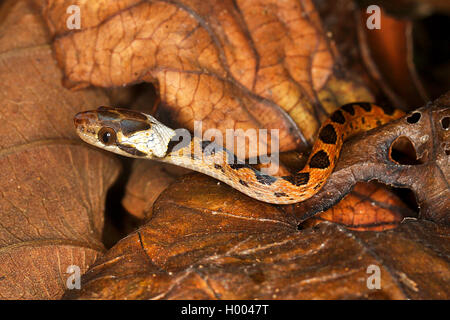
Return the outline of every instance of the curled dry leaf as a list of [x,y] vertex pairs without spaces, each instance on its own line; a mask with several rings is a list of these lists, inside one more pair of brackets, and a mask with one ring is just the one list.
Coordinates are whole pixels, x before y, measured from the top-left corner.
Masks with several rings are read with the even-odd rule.
[[[295,206],[294,212],[301,221],[332,206],[348,193],[356,182],[363,181],[377,180],[389,185],[411,189],[415,194],[422,218],[446,224],[450,224],[450,189],[449,185],[450,177],[450,132],[449,128],[450,114],[450,93],[447,93],[432,103],[409,114],[402,118],[357,137],[344,145],[341,156],[333,173],[321,191],[311,198]],[[410,146],[412,153],[406,159],[394,157],[396,153],[396,145],[400,141]]]
[[118,163],[113,158],[80,144],[73,129],[72,115],[87,106],[107,103],[105,95],[100,90],[85,90],[74,94],[61,86],[61,73],[53,59],[48,35],[38,14],[24,1],[3,3],[1,15],[5,18],[0,26],[0,100],[2,104],[0,110],[1,125],[0,130],[0,191],[0,299],[58,299],[66,288],[66,281],[70,274],[65,274],[69,265],[77,265],[82,273],[104,249],[101,239],[105,193],[118,172]]
[[[194,174],[179,179],[159,197],[153,209],[153,216],[146,225],[120,241],[95,263],[82,278],[81,291],[67,291],[64,298],[99,299],[300,299],[320,298],[329,299],[388,298],[392,299],[419,298],[435,298],[448,299],[450,284],[448,253],[448,227],[427,221],[408,220],[394,230],[383,232],[359,232],[351,231],[336,224],[325,222],[314,228],[298,230],[296,220],[279,207],[256,201],[204,175]],[[379,266],[383,275],[380,290],[370,290],[367,286],[367,268],[371,265]]]
[[[67,85],[75,87],[91,85],[107,87],[124,85],[148,80],[158,84],[161,98],[179,126],[194,130],[194,120],[201,120],[203,132],[210,128],[219,129],[225,138],[227,129],[270,129],[279,130],[280,151],[303,149],[311,142],[322,120],[340,105],[347,102],[374,99],[365,87],[354,80],[352,75],[344,75],[333,44],[323,32],[318,14],[310,0],[290,0],[281,2],[273,0],[231,1],[199,1],[157,2],[123,0],[92,7],[88,2],[79,4],[83,19],[82,29],[75,32],[67,32],[65,17],[66,1],[46,1],[42,7],[43,15],[54,37],[55,55],[64,71]],[[271,144],[271,136],[258,139],[261,148]],[[247,156],[255,156],[261,149],[247,148]]]
[[301,225],[304,227],[310,227],[324,221],[328,221],[338,223],[351,230],[364,231],[379,231],[388,230],[396,227],[400,224],[404,217],[411,216],[414,214],[403,202],[400,198],[390,191],[386,190],[385,186],[374,183],[358,183],[353,190],[338,203],[326,211],[307,220]]

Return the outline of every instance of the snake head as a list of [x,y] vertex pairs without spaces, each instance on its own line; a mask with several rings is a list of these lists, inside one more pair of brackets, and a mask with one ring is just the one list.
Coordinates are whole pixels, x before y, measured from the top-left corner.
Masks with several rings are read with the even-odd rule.
[[80,138],[86,142],[97,147],[125,156],[130,157],[143,158],[164,157],[167,151],[170,140],[176,135],[174,131],[161,123],[151,116],[143,113],[126,109],[122,109],[106,107],[101,107],[96,110],[84,111],[75,115],[74,120],[76,131]]

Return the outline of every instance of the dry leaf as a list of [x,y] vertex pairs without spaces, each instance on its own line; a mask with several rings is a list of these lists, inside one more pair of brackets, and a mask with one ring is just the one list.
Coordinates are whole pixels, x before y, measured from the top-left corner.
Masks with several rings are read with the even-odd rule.
[[[153,216],[147,224],[121,241],[111,249],[82,277],[82,290],[67,292],[65,298],[98,299],[310,299],[314,298],[333,299],[383,298],[388,299],[430,299],[434,298],[447,299],[450,287],[448,227],[425,221],[407,221],[395,230],[384,232],[356,232],[325,221],[317,227],[298,231],[296,220],[278,207],[254,200],[204,175],[195,174],[186,176],[175,183],[158,198],[153,210]],[[377,265],[382,271],[381,290],[370,290],[367,286],[367,268],[371,265]]]
[[131,175],[127,182],[126,191],[125,195],[122,201],[124,208],[133,215],[139,218],[150,217],[152,213],[153,204],[162,191],[163,191],[173,182],[182,175],[191,171],[177,166],[175,166],[151,161],[142,160],[140,161],[135,161],[133,165]]
[[[366,22],[369,16],[364,8],[359,15],[359,23],[356,24],[362,56],[370,74],[374,78],[378,85],[389,98],[392,104],[398,107],[417,106],[426,103],[429,99],[417,74],[414,63],[413,40],[412,34],[413,22],[409,20],[397,19],[388,15],[382,10],[380,12],[380,24],[383,28],[369,30],[366,26]],[[389,30],[389,32],[384,32],[384,30]]]
[[[372,96],[354,75],[343,74],[333,46],[321,28],[319,17],[310,0],[296,1],[228,1],[140,2],[125,0],[97,7],[82,3],[79,8],[83,14],[83,28],[69,33],[63,20],[66,4],[62,2],[43,5],[43,14],[55,38],[54,45],[56,56],[65,73],[67,85],[78,87],[91,84],[106,87],[123,85],[141,81],[152,81],[159,85],[161,99],[178,125],[194,131],[194,120],[202,120],[202,132],[211,127],[220,130],[225,138],[226,129],[279,129],[280,150],[305,149],[324,118],[343,103],[359,100],[373,100]],[[260,147],[271,143],[271,138],[259,137]],[[251,157],[261,151],[252,149],[246,154]]]
[[334,206],[326,211],[307,220],[301,225],[304,227],[310,227],[315,225],[324,221],[334,222],[342,225],[351,230],[364,231],[382,231],[395,228],[400,224],[404,217],[412,216],[414,213],[404,204],[402,200],[393,193],[389,191],[382,185],[374,183],[358,183],[353,190]]
[[48,35],[37,13],[25,2],[10,1],[1,7],[6,18],[0,26],[0,81],[2,85],[0,117],[2,124],[0,128],[0,185],[0,295],[0,299],[58,299],[67,287],[66,280],[70,275],[65,273],[69,265],[77,265],[83,273],[104,249],[101,239],[103,224],[103,213],[105,194],[118,172],[118,163],[113,158],[80,143],[73,129],[72,115],[90,105],[95,105],[107,102],[105,95],[100,90],[84,90],[77,93],[70,92],[61,86],[62,75],[53,58]]

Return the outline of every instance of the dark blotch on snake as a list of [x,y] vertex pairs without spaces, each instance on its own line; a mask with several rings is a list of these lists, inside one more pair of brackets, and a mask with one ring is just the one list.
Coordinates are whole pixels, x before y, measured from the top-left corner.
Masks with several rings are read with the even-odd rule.
[[203,140],[202,139],[201,144],[202,152],[205,152],[206,147],[207,147],[212,143],[211,141]]
[[151,128],[151,125],[145,121],[128,119],[124,119],[120,121],[120,124],[122,132],[125,136],[128,136],[140,131],[147,130]]
[[203,140],[202,142],[201,140],[201,145],[202,151],[205,155],[210,156],[214,155],[217,152],[223,150],[223,148],[217,144],[211,141],[209,141]]
[[124,115],[129,118],[133,118],[138,121],[140,120],[144,121],[148,121],[147,117],[139,112],[131,110],[125,109],[118,109],[122,115]]
[[324,169],[329,167],[330,165],[329,157],[328,156],[326,152],[322,150],[320,150],[311,157],[309,164],[310,167],[313,168]]
[[370,112],[372,108],[371,104],[369,103],[357,103],[356,105],[360,106],[363,109],[367,112]]
[[383,110],[386,115],[393,115],[395,110],[392,106],[387,106],[384,105],[380,106]]
[[237,164],[231,163],[233,164],[229,164],[229,167],[234,170],[240,170],[238,169],[248,168],[252,170],[254,169],[250,166],[246,164],[240,163],[235,163]]
[[230,168],[234,170],[245,169],[245,168],[253,171],[258,182],[265,185],[270,185],[274,183],[277,179],[277,178],[261,173],[261,172],[249,165],[244,163],[231,163],[233,164],[228,164]]
[[227,162],[230,168],[234,170],[244,169],[246,168],[251,170],[255,172],[259,172],[257,170],[248,164],[244,163],[237,158],[234,154],[225,149],[224,149],[227,153],[228,157]]
[[319,139],[323,142],[327,144],[335,144],[337,140],[337,135],[333,125],[329,124],[328,124],[320,130],[319,137]]
[[238,170],[244,168],[248,168],[252,170],[254,170],[254,168],[253,168],[247,164],[246,164],[241,161],[231,152],[225,149],[223,149],[227,154],[227,162],[231,169],[236,170]]
[[330,118],[333,122],[341,124],[344,124],[345,122],[345,118],[342,113],[342,111],[338,110],[332,114]]
[[315,190],[316,190],[321,187],[322,183],[319,183],[312,188]]
[[118,144],[117,146],[122,150],[132,155],[137,156],[143,157],[147,155],[146,154],[142,152],[131,146],[124,145]]
[[111,111],[108,111],[104,109],[99,108],[97,111],[98,119],[100,121],[115,121],[120,119],[121,118],[119,114],[115,112]]
[[259,183],[266,185],[270,185],[274,183],[277,179],[274,177],[267,175],[261,173],[255,170],[254,170],[256,178],[257,179]]
[[283,176],[282,178],[287,181],[296,186],[299,186],[307,184],[309,182],[310,176],[308,172],[300,172],[290,176]]
[[280,192],[276,192],[273,194],[277,197],[287,197],[288,195],[286,193]]
[[354,104],[347,104],[341,107],[344,111],[345,111],[352,115],[352,116],[355,115],[355,111],[353,105]]
[[[137,111],[127,109],[119,108],[114,108],[106,106],[101,106],[97,109],[98,113],[104,113],[104,115],[110,114],[108,115],[112,117],[112,119],[107,119],[110,120],[119,120],[119,119],[124,117],[129,118],[136,120],[140,120],[147,121],[147,117],[143,114]],[[114,116],[112,115],[115,114]]]
[[239,182],[241,184],[246,187],[248,187],[248,184],[244,181],[240,179]]

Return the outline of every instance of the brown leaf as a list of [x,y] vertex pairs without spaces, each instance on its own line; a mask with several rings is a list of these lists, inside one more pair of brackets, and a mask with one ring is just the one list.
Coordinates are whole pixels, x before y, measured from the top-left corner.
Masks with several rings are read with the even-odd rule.
[[[447,257],[449,250],[447,239],[449,232],[447,227],[430,222],[409,220],[396,229],[385,232],[355,232],[325,221],[317,227],[298,231],[296,221],[278,207],[256,201],[204,175],[194,174],[177,181],[159,197],[154,207],[153,216],[147,224],[121,241],[105,255],[82,277],[82,290],[67,292],[65,298],[100,299],[307,299],[315,298],[332,299],[366,298],[377,299],[413,299],[447,298],[450,286],[449,262]],[[381,290],[370,290],[367,286],[367,268],[371,265],[377,265],[381,271]]]
[[142,160],[133,162],[132,172],[127,182],[125,195],[122,201],[124,208],[130,213],[138,218],[147,218],[152,215],[153,205],[158,196],[173,182],[182,175],[192,171],[183,168],[151,161]]
[[[450,117],[450,93],[447,93],[432,103],[411,113],[400,119],[373,130],[350,141],[344,145],[339,161],[332,175],[320,192],[311,198],[294,206],[294,212],[300,220],[304,220],[318,212],[328,209],[348,193],[356,182],[375,180],[393,186],[412,189],[416,197],[422,218],[446,224],[450,223],[450,189],[449,185],[450,175],[449,155],[450,141],[449,121]],[[394,157],[396,144],[399,140],[407,143],[414,156],[406,156],[407,160]]]
[[[43,5],[43,14],[55,38],[54,45],[56,56],[64,71],[68,83],[77,87],[91,84],[104,87],[119,86],[141,81],[158,82],[161,97],[177,124],[192,131],[194,127],[194,120],[202,120],[202,131],[212,128],[220,130],[225,138],[225,129],[279,129],[280,151],[304,149],[312,139],[322,120],[341,104],[352,101],[374,99],[367,89],[352,75],[342,75],[334,47],[322,30],[319,17],[310,0],[271,1],[267,0],[155,2],[122,0],[103,5],[101,10],[87,2],[80,7],[83,17],[83,29],[68,33],[65,22],[66,2]],[[270,139],[260,138],[260,145],[270,144]],[[246,155],[253,156],[258,152],[251,148]]]
[[373,183],[358,183],[353,190],[334,206],[324,212],[309,219],[304,222],[303,227],[310,227],[322,222],[327,221],[338,223],[351,230],[364,231],[382,231],[391,229],[397,227],[405,216],[410,216],[414,213],[407,208],[405,204],[393,193],[388,191],[381,185]]
[[5,19],[0,27],[0,82],[2,86],[0,93],[1,108],[0,145],[0,254],[0,298],[5,299],[58,299],[66,287],[66,280],[70,274],[65,274],[69,265],[77,265],[83,272],[104,249],[101,239],[103,224],[103,209],[106,190],[118,173],[118,163],[111,157],[80,143],[73,129],[73,115],[87,106],[102,104],[108,101],[100,90],[86,90],[76,93],[70,92],[61,86],[61,73],[52,57],[52,50],[48,43],[49,37],[37,13],[24,1],[9,1],[2,8]]
[[[366,22],[369,16],[364,7],[361,11],[357,25],[360,46],[363,60],[367,66],[369,72],[379,86],[389,98],[392,105],[406,109],[410,106],[418,106],[425,103],[429,100],[415,68],[414,61],[412,30],[413,26],[412,21],[393,18],[381,10],[380,19],[380,23],[381,29],[373,29],[369,30],[366,26]],[[384,31],[389,29],[389,33]]]

